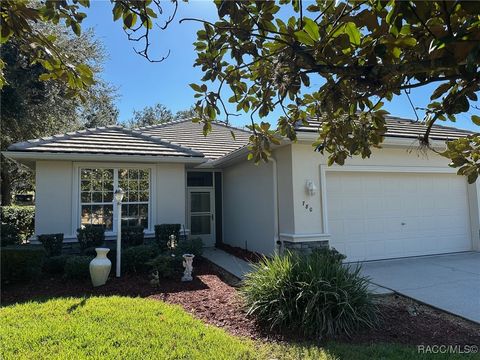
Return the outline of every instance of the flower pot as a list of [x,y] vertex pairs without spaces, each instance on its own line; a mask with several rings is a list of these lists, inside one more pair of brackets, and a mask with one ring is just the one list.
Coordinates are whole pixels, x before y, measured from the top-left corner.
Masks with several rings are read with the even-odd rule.
[[111,261],[107,257],[107,253],[111,250],[108,248],[95,248],[97,255],[90,263],[89,267],[92,283],[94,287],[100,286],[105,284],[108,278],[111,268]]

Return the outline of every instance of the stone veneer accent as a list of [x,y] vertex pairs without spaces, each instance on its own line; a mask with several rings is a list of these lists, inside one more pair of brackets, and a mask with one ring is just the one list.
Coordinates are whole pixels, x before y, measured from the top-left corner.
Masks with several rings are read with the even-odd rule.
[[329,241],[327,240],[318,240],[320,241],[293,242],[287,241],[283,241],[283,249],[289,250],[293,252],[297,252],[303,254],[310,254],[313,250],[321,248],[328,248],[329,246]]

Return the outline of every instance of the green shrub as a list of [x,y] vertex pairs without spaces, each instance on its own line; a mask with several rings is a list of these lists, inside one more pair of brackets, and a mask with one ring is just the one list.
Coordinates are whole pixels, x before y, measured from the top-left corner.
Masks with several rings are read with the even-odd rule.
[[1,206],[1,223],[8,224],[14,227],[21,241],[26,241],[33,235],[34,231],[34,222],[35,206]]
[[150,266],[152,272],[158,271],[159,278],[173,278],[181,273],[182,269],[182,265],[183,259],[179,256],[173,256],[164,252],[148,262],[148,266]]
[[191,239],[181,240],[178,243],[176,250],[175,248],[175,253],[180,256],[184,254],[192,254],[196,256],[200,256],[203,252],[203,242],[201,238],[195,238]]
[[90,277],[89,269],[89,265],[93,258],[89,256],[70,256],[66,261],[64,270],[66,278],[71,279],[86,279]]
[[1,246],[16,245],[21,244],[22,241],[19,233],[17,229],[14,225],[10,224],[6,224],[2,223],[1,225],[0,232],[0,244]]
[[77,229],[77,237],[79,244],[81,250],[91,247],[97,247],[102,246],[105,240],[105,230],[103,226],[99,225],[87,225],[83,228]]
[[126,272],[144,272],[148,271],[152,267],[149,265],[149,261],[156,257],[159,253],[158,247],[154,245],[139,245],[122,250],[122,263],[121,261],[122,270]]
[[2,281],[11,283],[14,282],[27,281],[35,279],[41,275],[43,263],[46,255],[44,249],[38,246],[20,245],[19,246],[5,247],[1,249],[1,275]]
[[46,251],[48,256],[57,256],[61,254],[63,245],[64,235],[63,233],[59,233],[55,234],[43,234],[38,236],[38,240],[42,243]]
[[143,226],[126,226],[121,228],[121,235],[122,247],[126,248],[128,247],[142,245],[144,242],[144,230]]
[[373,327],[376,323],[376,309],[368,289],[368,278],[361,276],[359,267],[354,268],[342,264],[341,257],[337,252],[326,250],[313,251],[308,257],[287,252],[284,256],[277,255],[269,259],[265,258],[257,264],[253,264],[254,270],[246,276],[242,290],[248,309],[248,313],[256,317],[260,323],[267,325],[272,329],[295,331],[307,336],[313,336],[318,337],[345,334],[349,335],[363,327]]
[[155,240],[161,251],[167,250],[167,244],[171,235],[175,235],[177,241],[179,240],[179,236],[181,225],[179,224],[162,224],[160,225],[155,225]]
[[45,259],[43,266],[43,271],[49,274],[55,275],[56,274],[63,274],[65,269],[65,265],[67,260],[70,256],[66,255],[60,255],[56,256],[52,256]]

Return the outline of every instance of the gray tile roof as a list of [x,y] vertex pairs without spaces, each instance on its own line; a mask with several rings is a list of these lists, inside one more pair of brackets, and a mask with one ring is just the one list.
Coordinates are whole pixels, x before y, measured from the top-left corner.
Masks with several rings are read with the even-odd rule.
[[[386,117],[387,132],[385,134],[386,137],[408,138],[417,138],[425,133],[426,127],[424,123],[412,120],[391,116]],[[430,135],[430,138],[434,140],[453,140],[473,134],[473,132],[435,124],[432,128]],[[297,131],[304,132],[317,132],[322,123],[321,121],[316,121],[310,120],[308,125],[301,124],[297,127]]]
[[[193,123],[190,118],[181,120],[137,129],[136,130],[144,134],[174,142],[179,145],[193,149],[204,154],[205,157],[211,160],[217,159],[248,144],[251,133],[249,131],[229,126],[219,122],[212,123],[212,132],[205,136],[202,133],[203,125],[198,123]],[[231,132],[235,133],[235,138],[232,137]]]
[[132,130],[126,129],[120,126],[110,126],[84,130],[27,141],[11,145],[7,150],[11,151],[34,152],[65,153],[98,154],[131,155],[167,156],[170,157],[203,157],[202,153],[195,151],[191,149]]

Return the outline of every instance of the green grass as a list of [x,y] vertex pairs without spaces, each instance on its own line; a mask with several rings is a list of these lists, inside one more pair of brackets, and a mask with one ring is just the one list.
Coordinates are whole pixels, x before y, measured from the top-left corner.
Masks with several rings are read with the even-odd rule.
[[[117,297],[103,297],[56,299],[43,302],[33,302],[0,308],[0,359],[83,359],[87,358],[108,359],[283,359],[317,359],[321,360],[344,359],[397,359],[414,358],[416,354],[414,349],[406,347],[387,345],[363,346],[353,346],[346,344],[331,344],[324,348],[313,346],[266,344],[232,336],[220,329],[207,325],[191,316],[179,307],[148,299]],[[424,358],[446,359],[451,357],[433,356]]]

